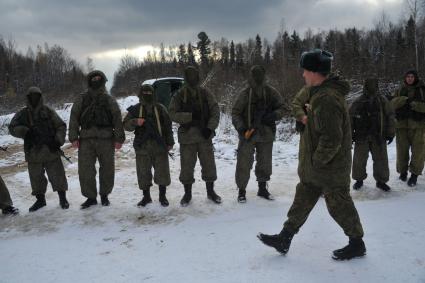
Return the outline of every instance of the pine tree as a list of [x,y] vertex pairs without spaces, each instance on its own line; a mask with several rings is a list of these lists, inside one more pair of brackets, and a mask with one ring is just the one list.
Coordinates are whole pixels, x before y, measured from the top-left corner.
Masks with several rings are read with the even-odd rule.
[[197,64],[196,63],[195,56],[194,56],[192,44],[189,41],[187,49],[187,59],[188,57],[187,62],[188,64],[193,66]]
[[197,48],[199,52],[201,63],[202,65],[207,66],[209,65],[209,55],[211,54],[211,50],[210,45],[211,42],[206,33],[202,31],[198,34],[198,38],[199,40],[197,44]]
[[236,55],[235,53],[236,59],[236,66],[240,67],[244,65],[244,57],[242,44],[238,43],[236,46]]
[[235,46],[233,41],[232,39],[230,46],[230,53],[229,57],[230,55],[229,62],[231,67],[234,67],[235,65],[236,60],[235,53]]
[[177,53],[178,58],[178,62],[182,67],[186,62],[187,64],[187,56],[185,46],[184,44],[180,44],[178,50],[178,55]]
[[255,41],[254,58],[254,64],[262,64],[263,60],[262,55],[262,42],[260,36],[257,34]]

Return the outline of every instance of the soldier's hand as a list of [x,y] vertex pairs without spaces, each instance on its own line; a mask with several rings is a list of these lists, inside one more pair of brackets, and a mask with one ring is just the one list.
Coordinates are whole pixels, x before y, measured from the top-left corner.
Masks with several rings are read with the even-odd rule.
[[307,115],[305,115],[301,118],[300,122],[304,125],[306,125],[308,121],[308,119]]
[[167,147],[167,151],[169,151],[173,149],[173,145],[168,145]]
[[394,138],[395,137],[388,137],[386,138],[387,142],[388,145],[392,143]]
[[202,134],[205,139],[209,139],[210,138],[212,134],[212,130],[208,128],[203,128],[201,131]]
[[79,140],[75,140],[77,141],[72,142],[72,147],[75,149],[79,149],[80,145],[80,144]]
[[122,147],[122,143],[120,143],[116,142],[114,145],[114,146],[116,150],[120,150]]
[[137,126],[143,126],[144,122],[145,124],[145,119],[141,118],[138,118],[136,121]]

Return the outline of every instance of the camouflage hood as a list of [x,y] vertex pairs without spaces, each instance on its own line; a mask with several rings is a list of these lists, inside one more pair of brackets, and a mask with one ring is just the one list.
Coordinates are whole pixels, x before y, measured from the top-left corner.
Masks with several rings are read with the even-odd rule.
[[105,92],[104,93],[106,92],[106,88],[105,85],[108,80],[107,80],[106,76],[102,71],[98,70],[95,70],[91,72],[87,75],[87,85],[90,91],[91,90],[93,89],[90,86],[90,82],[92,78],[96,76],[100,76],[102,79],[103,83],[103,87],[95,91]]
[[[145,84],[141,86],[140,90],[138,95],[139,99],[140,102],[145,105],[148,104],[155,104],[157,101],[157,99],[155,91],[152,85]],[[152,93],[152,101],[148,101],[144,98],[146,98],[146,95],[143,95],[143,91],[151,91]]]
[[[33,86],[27,90],[26,97],[26,103],[27,107],[34,110],[38,110],[44,104],[42,92],[41,92],[40,88]],[[40,95],[40,98],[36,106],[34,107],[31,102],[31,98],[32,100],[35,95]]]
[[339,95],[346,96],[349,94],[350,88],[350,84],[345,80],[343,80],[336,76],[334,76],[327,79],[319,86],[320,88],[324,87],[334,89]]

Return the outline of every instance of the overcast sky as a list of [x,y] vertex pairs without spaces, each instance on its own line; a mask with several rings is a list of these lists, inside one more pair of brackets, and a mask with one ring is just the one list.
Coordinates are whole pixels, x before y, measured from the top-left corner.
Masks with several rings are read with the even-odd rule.
[[30,46],[34,47],[38,44],[59,44],[69,51],[83,66],[88,56],[93,57],[95,67],[105,71],[111,83],[120,58],[126,52],[142,56],[152,46],[157,46],[162,42],[166,45],[191,41],[196,43],[198,31],[204,30],[212,40],[224,37],[230,40],[241,41],[258,34],[270,40],[274,40],[280,28],[283,18],[287,30],[297,30],[302,33],[308,28],[315,30],[325,30],[332,28],[356,27],[361,28],[372,26],[384,10],[393,21],[400,20],[403,9],[403,0],[300,0],[296,1],[282,0],[158,0],[154,1],[138,0],[66,0],[0,0],[0,35],[7,39],[12,37],[23,52]]

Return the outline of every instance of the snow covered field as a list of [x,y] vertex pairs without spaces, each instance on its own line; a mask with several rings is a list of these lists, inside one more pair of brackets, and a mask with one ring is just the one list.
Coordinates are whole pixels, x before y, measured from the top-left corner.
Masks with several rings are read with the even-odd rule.
[[[223,199],[223,204],[218,206],[208,201],[198,166],[193,201],[189,207],[183,208],[178,205],[184,189],[178,181],[179,167],[178,143],[175,148],[175,160],[171,162],[172,183],[168,193],[170,207],[162,209],[157,200],[157,186],[152,189],[154,203],[144,209],[136,206],[142,195],[137,186],[134,154],[130,139],[117,154],[116,186],[110,197],[111,207],[98,206],[82,211],[78,207],[84,200],[80,193],[77,173],[76,152],[71,151],[74,164],[65,163],[70,187],[69,194],[70,210],[59,209],[57,196],[49,188],[46,207],[35,213],[28,213],[28,208],[35,200],[30,194],[30,186],[25,165],[12,167],[23,162],[23,154],[15,150],[0,161],[0,171],[11,192],[15,204],[22,212],[16,217],[0,217],[0,282],[221,282],[425,282],[425,181],[422,176],[413,190],[397,179],[395,171],[395,143],[389,147],[392,192],[385,193],[375,188],[371,173],[362,191],[352,193],[364,227],[368,253],[365,258],[344,262],[335,262],[330,257],[332,250],[346,245],[347,238],[328,214],[324,201],[320,201],[299,234],[295,236],[289,252],[285,257],[262,245],[256,238],[257,232],[278,233],[292,200],[298,178],[296,172],[297,162],[298,136],[287,136],[289,123],[279,125],[280,134],[274,148],[274,169],[270,189],[277,199],[272,203],[256,197],[256,185],[254,173],[248,188],[248,202],[243,205],[236,203],[237,192],[234,181],[236,138],[228,117],[223,116],[215,143],[218,173],[217,192]],[[19,142],[7,136],[0,136],[0,144],[14,144]],[[120,101],[122,109],[138,100],[131,97]],[[59,114],[67,120],[70,109],[64,109]],[[371,161],[367,172],[372,172]]]

